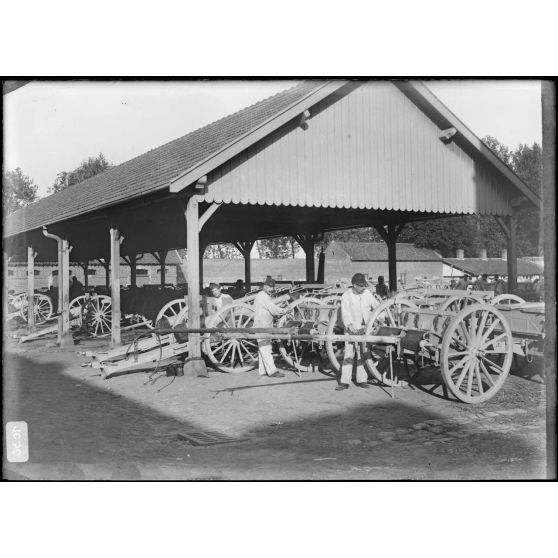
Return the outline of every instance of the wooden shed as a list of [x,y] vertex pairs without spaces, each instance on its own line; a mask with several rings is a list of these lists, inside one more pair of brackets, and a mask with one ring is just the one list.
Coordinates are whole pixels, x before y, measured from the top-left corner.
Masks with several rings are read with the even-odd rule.
[[[16,257],[27,253],[30,267],[35,253],[44,260],[58,256],[61,270],[67,269],[70,248],[76,262],[99,258],[119,263],[121,254],[132,259],[139,252],[154,252],[163,256],[168,250],[187,247],[190,319],[193,328],[199,325],[200,258],[205,246],[217,242],[233,242],[245,258],[246,282],[250,281],[249,253],[256,239],[292,234],[306,252],[306,279],[315,280],[313,246],[324,231],[373,225],[388,245],[390,287],[396,289],[396,240],[406,222],[474,213],[495,216],[508,236],[508,278],[515,278],[515,208],[525,203],[540,207],[542,200],[434,96],[421,81],[307,81],[122,164],[88,180],[39,201],[8,216],[4,230],[5,249]],[[112,266],[113,323],[119,323],[118,265]],[[191,335],[190,356],[200,357],[198,339]],[[68,316],[61,318],[61,338],[68,333]],[[113,343],[120,342],[118,327],[113,327]]]

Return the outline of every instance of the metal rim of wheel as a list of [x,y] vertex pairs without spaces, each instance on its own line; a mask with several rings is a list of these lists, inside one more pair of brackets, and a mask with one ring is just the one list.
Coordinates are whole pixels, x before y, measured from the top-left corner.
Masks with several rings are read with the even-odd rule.
[[[315,370],[315,365],[317,350],[317,343],[310,341],[280,340],[279,345],[280,354],[287,364],[302,372],[309,372]],[[304,297],[295,301],[289,306],[286,314],[282,316],[278,322],[278,327],[284,327],[284,324],[291,320],[311,322],[318,323],[322,312],[321,306],[325,303],[319,299],[312,297]],[[312,306],[317,306],[317,308],[312,308]]]
[[493,305],[498,305],[506,307],[512,307],[518,304],[523,304],[527,301],[516,295],[512,294],[501,294],[496,296],[489,302]]
[[[402,308],[418,309],[417,304],[406,298],[393,298],[385,301],[372,312],[366,325],[365,332],[366,335],[374,335],[378,328],[382,326],[396,328],[401,327],[401,312]],[[365,348],[363,351],[365,368],[373,377],[381,383],[388,386],[398,386],[407,381],[400,378],[394,372],[393,379],[389,364],[389,356],[387,347],[380,345],[366,344]]]
[[[256,339],[218,339],[210,337],[203,341],[204,351],[209,359],[218,370],[228,373],[237,373],[250,371],[258,366],[258,345]],[[207,319],[206,324],[208,328],[248,328],[253,327],[254,315],[254,310],[252,306],[242,303],[234,303],[223,307]]]
[[183,319],[184,317],[182,314],[185,307],[187,307],[187,301],[183,298],[178,298],[180,299],[175,299],[168,302],[161,308],[157,315],[155,322],[155,327],[159,327],[160,322],[164,318],[167,318],[169,327],[173,327],[177,324],[180,323],[179,318]]
[[[33,298],[34,306],[34,321],[35,325],[40,325],[49,320],[53,313],[53,305],[51,299],[46,295],[38,293],[35,293]],[[21,303],[20,314],[24,320],[27,320],[28,305],[27,302],[27,297],[26,295],[20,298]]]
[[440,360],[442,378],[449,391],[459,400],[466,403],[480,403],[492,398],[502,387],[509,373],[513,357],[513,340],[510,327],[503,314],[490,304],[476,304],[465,308],[453,318],[443,335]]
[[[89,312],[91,312],[90,332],[94,336],[99,336],[108,334],[111,332],[112,324],[111,297],[104,295],[97,295],[91,297],[89,301],[83,301],[82,308],[87,305],[89,305]],[[82,313],[80,310],[79,324],[81,325]],[[71,302],[78,302],[76,301],[82,297],[78,297]],[[84,294],[82,298],[86,298]]]
[[[336,342],[329,340],[325,342],[326,354],[335,374],[339,372],[341,367],[340,358],[342,358],[345,342]],[[336,305],[332,305],[332,309],[330,312],[326,334],[328,335],[343,334],[344,330],[341,325],[340,308],[340,304]]]
[[455,295],[448,298],[441,304],[437,307],[441,311],[447,311],[457,313],[464,309],[466,307],[474,304],[478,304],[479,300],[473,296],[467,295],[463,296],[459,295]]

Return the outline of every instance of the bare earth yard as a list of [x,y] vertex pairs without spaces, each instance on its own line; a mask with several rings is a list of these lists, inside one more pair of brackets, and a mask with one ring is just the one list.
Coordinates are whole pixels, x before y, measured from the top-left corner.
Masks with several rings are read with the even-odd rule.
[[[422,386],[396,389],[392,400],[389,390],[376,385],[365,391],[354,386],[343,392],[335,392],[336,379],[320,372],[302,374],[300,378],[286,368],[284,379],[259,378],[257,371],[240,374],[225,374],[210,370],[210,379],[157,376],[152,378],[143,372],[102,380],[98,370],[80,366],[89,360],[79,353],[107,346],[98,340],[86,341],[67,350],[46,347],[45,339],[20,345],[7,339],[4,356],[4,421],[21,420],[28,422],[30,455],[28,463],[9,463],[4,460],[4,478],[16,480],[41,479],[185,480],[344,479],[545,479],[545,412],[544,387],[536,361],[518,374],[511,374],[501,392],[488,403],[472,406],[446,398],[435,378]],[[195,446],[177,436],[194,431],[210,431],[233,436],[237,442],[212,446]]]

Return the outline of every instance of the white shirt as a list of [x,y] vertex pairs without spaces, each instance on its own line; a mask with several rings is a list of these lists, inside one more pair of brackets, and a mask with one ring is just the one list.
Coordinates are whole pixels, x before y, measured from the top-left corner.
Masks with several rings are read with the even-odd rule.
[[283,312],[273,301],[269,294],[262,290],[256,295],[253,306],[255,314],[253,327],[261,328],[266,327],[273,327],[273,317],[281,315]]
[[228,295],[222,294],[218,297],[213,297],[212,308],[213,312],[217,312],[218,311],[224,306],[229,304],[233,302],[233,299]]
[[352,288],[342,294],[341,301],[341,314],[343,323],[346,329],[350,326],[355,330],[360,328],[365,325],[371,313],[371,310],[376,308],[379,304],[368,289],[364,290],[362,294],[356,294]]

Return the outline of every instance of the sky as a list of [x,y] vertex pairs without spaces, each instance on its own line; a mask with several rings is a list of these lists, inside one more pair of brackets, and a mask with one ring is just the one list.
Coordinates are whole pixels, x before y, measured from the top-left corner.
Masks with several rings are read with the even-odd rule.
[[[18,167],[38,185],[38,195],[44,196],[59,172],[73,170],[86,158],[103,153],[110,163],[119,164],[229,114],[294,85],[295,81],[237,81],[159,82],[103,82],[69,81],[65,82],[34,82],[4,96],[4,168],[11,170]],[[478,136],[492,135],[511,148],[523,144],[541,143],[540,81],[457,81],[439,80],[426,83],[432,92]]]

